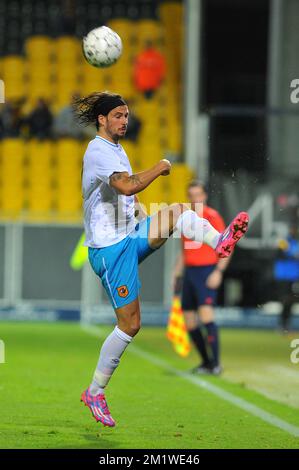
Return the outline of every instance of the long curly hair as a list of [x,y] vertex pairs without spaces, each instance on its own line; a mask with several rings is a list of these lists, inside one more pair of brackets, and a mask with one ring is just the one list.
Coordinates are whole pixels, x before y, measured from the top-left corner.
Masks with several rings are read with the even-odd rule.
[[104,109],[108,102],[118,99],[124,101],[121,95],[116,94],[106,91],[102,92],[95,92],[83,98],[74,98],[72,104],[73,109],[75,116],[79,123],[85,125],[94,124],[99,131],[99,125],[98,118],[99,114],[105,114]]

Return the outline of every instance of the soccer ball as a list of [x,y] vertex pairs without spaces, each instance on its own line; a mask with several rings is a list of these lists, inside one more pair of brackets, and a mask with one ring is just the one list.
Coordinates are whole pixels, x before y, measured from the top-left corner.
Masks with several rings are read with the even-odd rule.
[[104,26],[101,26],[90,31],[83,39],[83,45],[82,43],[84,57],[90,65],[97,67],[107,67],[115,63],[119,58],[122,52],[122,41],[118,34],[108,27]]

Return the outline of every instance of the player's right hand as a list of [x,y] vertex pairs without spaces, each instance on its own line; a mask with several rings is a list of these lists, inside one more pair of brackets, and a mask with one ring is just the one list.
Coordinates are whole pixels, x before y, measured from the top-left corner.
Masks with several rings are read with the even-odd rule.
[[161,159],[159,163],[161,173],[159,173],[163,176],[166,176],[170,174],[171,168],[171,163],[166,159]]

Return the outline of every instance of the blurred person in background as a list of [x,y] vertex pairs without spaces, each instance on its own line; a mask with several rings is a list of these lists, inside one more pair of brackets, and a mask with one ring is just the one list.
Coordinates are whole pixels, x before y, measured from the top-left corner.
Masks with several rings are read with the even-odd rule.
[[[229,258],[220,259],[214,250],[206,244],[199,243],[182,236],[182,249],[175,264],[173,284],[176,295],[182,290],[182,308],[188,333],[200,357],[202,362],[191,371],[194,373],[219,375],[222,370],[219,357],[219,339],[218,328],[215,322],[214,308],[217,300],[217,291],[222,282],[224,273],[229,263]],[[197,210],[198,215],[208,220],[217,231],[222,232],[226,225],[218,212],[207,205],[208,192],[206,186],[202,182],[195,180],[188,185],[188,197],[192,210]]]
[[134,101],[132,100],[127,100],[128,107],[130,108],[129,120],[128,121],[126,136],[126,140],[130,140],[134,142],[136,142],[138,138],[140,132],[141,126],[141,121],[132,110],[132,106],[134,109]]
[[0,116],[0,138],[11,137],[20,137],[21,131],[23,121],[21,111],[21,103],[17,102],[13,102],[8,100],[3,106]]
[[53,129],[54,137],[68,137],[78,139],[83,139],[85,135],[84,131],[75,118],[72,102],[75,100],[80,99],[80,95],[78,93],[74,93],[71,98],[70,104],[62,108],[57,114],[54,118]]
[[25,121],[28,126],[29,137],[33,138],[44,139],[52,137],[52,129],[53,117],[51,112],[46,102],[43,98],[38,98],[36,106],[26,118]]
[[145,50],[143,51],[136,57],[133,69],[133,79],[136,89],[144,94],[145,98],[151,99],[155,92],[160,86],[166,75],[166,62],[164,56],[156,49],[151,41],[147,41]]
[[277,283],[278,299],[282,304],[281,321],[281,328],[284,333],[288,333],[290,326],[291,314],[291,310],[294,303],[299,301],[299,241],[298,224],[294,222],[290,227],[287,239],[279,241],[279,250],[277,258],[274,263],[274,277]]

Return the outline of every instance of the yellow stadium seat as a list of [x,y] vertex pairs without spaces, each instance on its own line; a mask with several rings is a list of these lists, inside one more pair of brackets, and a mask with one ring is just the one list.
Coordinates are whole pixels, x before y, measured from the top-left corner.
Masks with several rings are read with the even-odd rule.
[[52,141],[41,141],[33,139],[28,142],[27,150],[29,167],[29,186],[36,188],[43,187],[43,185],[48,185],[51,180],[52,166],[52,162],[53,146]]
[[28,101],[32,107],[35,107],[37,100],[41,98],[45,99],[50,104],[53,98],[55,89],[51,81],[33,81],[29,83],[28,82],[26,89],[26,96]]
[[27,61],[27,74],[29,82],[41,82],[45,81],[47,82],[51,80],[54,74],[54,70],[55,70],[52,64],[50,63],[33,62]]
[[80,84],[80,90],[84,96],[85,95],[94,92],[109,89],[107,77],[107,72],[103,70],[93,67],[88,64],[86,66],[85,63],[82,67],[82,80]]
[[180,126],[176,124],[172,123],[169,123],[167,127],[167,135],[165,135],[165,137],[167,141],[167,148],[170,152],[179,153],[181,152],[182,148],[182,130]]
[[76,86],[78,87],[78,82],[81,77],[81,67],[77,65],[71,67],[69,66],[65,66],[69,64],[65,64],[62,66],[57,66],[55,72],[54,78],[57,82],[61,82],[62,83],[66,81],[69,82],[73,81],[77,84]]
[[131,140],[125,139],[121,141],[121,144],[127,154],[130,160],[133,156],[136,152],[137,150],[137,144]]
[[61,190],[63,190],[63,187],[69,184],[71,185],[75,184],[80,181],[81,177],[82,156],[81,147],[80,143],[74,139],[62,139],[57,142],[55,147],[56,165],[56,176],[58,184]]
[[[107,87],[103,86],[104,85],[100,82],[91,82],[87,81],[89,82],[84,82],[80,87],[80,91],[83,96],[85,96],[95,92],[99,92],[107,90]],[[110,91],[111,91],[110,87],[109,90]]]
[[4,164],[4,160],[7,164],[15,164],[19,165],[23,161],[24,155],[24,151],[25,147],[24,143],[21,139],[5,138],[2,142],[2,160]]
[[152,215],[159,210],[161,204],[166,204],[166,196],[164,183],[162,178],[158,178],[149,186],[143,191],[139,195],[139,201],[146,206],[148,215]]
[[113,30],[120,36],[123,41],[130,38],[133,34],[134,35],[135,24],[136,23],[131,20],[124,18],[116,18],[118,19],[113,19],[108,22],[107,26],[111,28]]
[[139,159],[139,150],[138,145],[137,143],[127,139],[125,139],[121,141],[121,145],[122,145],[129,159],[133,172],[133,173],[138,172],[140,168]]
[[5,84],[5,99],[8,100],[16,100],[20,99],[26,95],[26,90],[25,83],[22,81],[6,81]]
[[85,138],[84,140],[79,142],[80,148],[80,152],[79,163],[81,167],[82,165],[82,163],[83,157],[88,145],[91,140],[91,138]]
[[148,123],[144,120],[140,131],[139,136],[140,141],[149,142],[154,142],[158,140],[160,135],[160,131],[158,123],[152,122],[148,122]]
[[34,105],[36,104],[36,100],[40,98],[44,98],[45,99],[49,102],[53,99],[54,90],[53,85],[50,81],[46,82],[39,81],[37,82],[30,82],[30,84],[28,84],[28,91],[27,89],[28,96],[28,100]]
[[63,90],[69,92],[69,93],[78,90],[80,91],[80,87],[78,84],[78,80],[76,80],[76,77],[72,76],[74,77],[69,77],[69,79],[61,80],[57,81],[54,85],[56,92],[59,90]]
[[81,68],[82,76],[83,81],[93,81],[104,82],[106,79],[107,72],[106,70],[94,67],[85,62],[82,66]]
[[183,5],[178,2],[165,2],[167,3],[162,3],[159,8],[159,15],[163,23],[170,24],[179,23],[183,21]]
[[18,139],[4,139],[2,145],[2,166],[1,170],[2,190],[2,210],[5,214],[13,216],[19,214],[24,205],[24,152],[25,148],[23,140]]
[[3,215],[9,217],[14,217],[19,216],[23,209],[25,200],[24,199],[24,193],[25,192],[20,189],[18,192],[15,188],[8,192],[4,190],[2,192],[2,205],[1,203],[2,211]]
[[[132,65],[130,61],[131,60],[125,60],[125,58],[121,57],[117,63],[113,64],[111,71],[111,75],[113,79],[114,78],[119,82],[124,81],[128,81],[131,79],[132,71]],[[121,81],[119,78],[121,75]]]
[[63,164],[67,161],[66,160],[79,158],[78,157],[80,150],[80,143],[76,140],[71,138],[67,138],[65,139],[61,139],[56,143],[56,147],[55,152],[60,162]]
[[77,82],[73,81],[71,82],[65,82],[58,84],[55,90],[55,100],[60,107],[62,107],[70,104],[72,100],[72,97],[78,90]]
[[68,64],[75,63],[81,58],[82,50],[81,44],[80,40],[74,37],[68,36],[64,36],[55,40],[53,44],[54,57],[56,58],[57,62],[65,64],[68,63]]
[[152,166],[158,163],[163,157],[162,150],[160,146],[160,141],[156,141],[154,144],[150,144],[147,142],[141,142],[139,146],[139,151],[138,156],[139,162],[139,166],[142,170],[147,169]]
[[5,83],[11,81],[9,80],[20,81],[24,79],[25,60],[24,62],[24,60],[21,56],[11,55],[13,56],[8,56],[3,58],[2,61],[2,77]]
[[27,179],[28,183],[27,188],[27,203],[30,215],[35,216],[44,216],[48,215],[52,207],[53,199],[53,183],[52,154],[53,145],[51,141],[43,141],[31,140],[28,144],[28,174]]
[[52,60],[53,50],[53,41],[50,37],[39,35],[41,36],[33,36],[27,39],[25,46],[26,53],[29,60],[35,62],[44,63]]
[[109,91],[119,94],[125,98],[123,99],[129,100],[133,98],[134,96],[135,91],[133,86],[131,82],[126,83],[125,81],[118,82],[114,80],[109,88]]
[[29,214],[35,216],[48,216],[52,208],[52,201],[50,192],[44,192],[46,191],[37,192],[31,191],[28,193],[27,200],[28,204]]
[[181,163],[177,163],[172,165],[171,174],[171,178],[168,179],[169,191],[168,198],[171,203],[176,202],[186,202],[187,198],[187,194],[186,192],[188,184],[194,176],[193,171],[185,164]]
[[0,190],[1,192],[1,187],[2,171],[2,141],[0,141]]
[[82,77],[82,85],[83,87],[87,86],[89,87],[96,86],[96,89],[105,89],[107,88],[106,85],[104,78],[104,76],[98,75],[90,75],[92,74],[85,76]]
[[138,32],[137,37],[137,46],[138,52],[144,49],[148,41],[152,41],[154,46],[159,48],[161,41],[163,37],[163,31],[161,23],[157,21],[148,19],[144,19],[137,22],[136,28]]
[[61,186],[59,189],[59,193],[61,197],[61,200],[66,199],[65,203],[66,205],[70,205],[72,203],[67,200],[70,195],[76,200],[74,205],[78,205],[78,201],[79,203],[82,198],[81,193],[81,186],[79,180],[77,183],[73,182],[70,184],[61,184]]
[[[32,94],[36,95],[40,92],[45,92],[48,97],[50,88],[53,88],[53,84],[51,78],[47,76],[42,80],[37,77],[28,81],[27,87],[30,95],[32,91]],[[36,90],[40,90],[37,93]]]
[[82,209],[81,182],[82,152],[82,144],[74,139],[61,139],[56,143],[55,148],[56,165],[55,174],[56,183],[55,200],[55,204],[59,214],[62,215],[76,215]]
[[143,99],[138,100],[135,107],[136,111],[136,112],[141,119],[143,115],[145,119],[147,119],[153,115],[159,113],[160,109],[159,103],[157,99],[149,100],[147,100],[143,98]]
[[72,215],[72,214],[77,215],[82,209],[82,201],[81,190],[79,185],[74,185],[70,186],[66,186],[58,191],[56,205],[59,214]]

